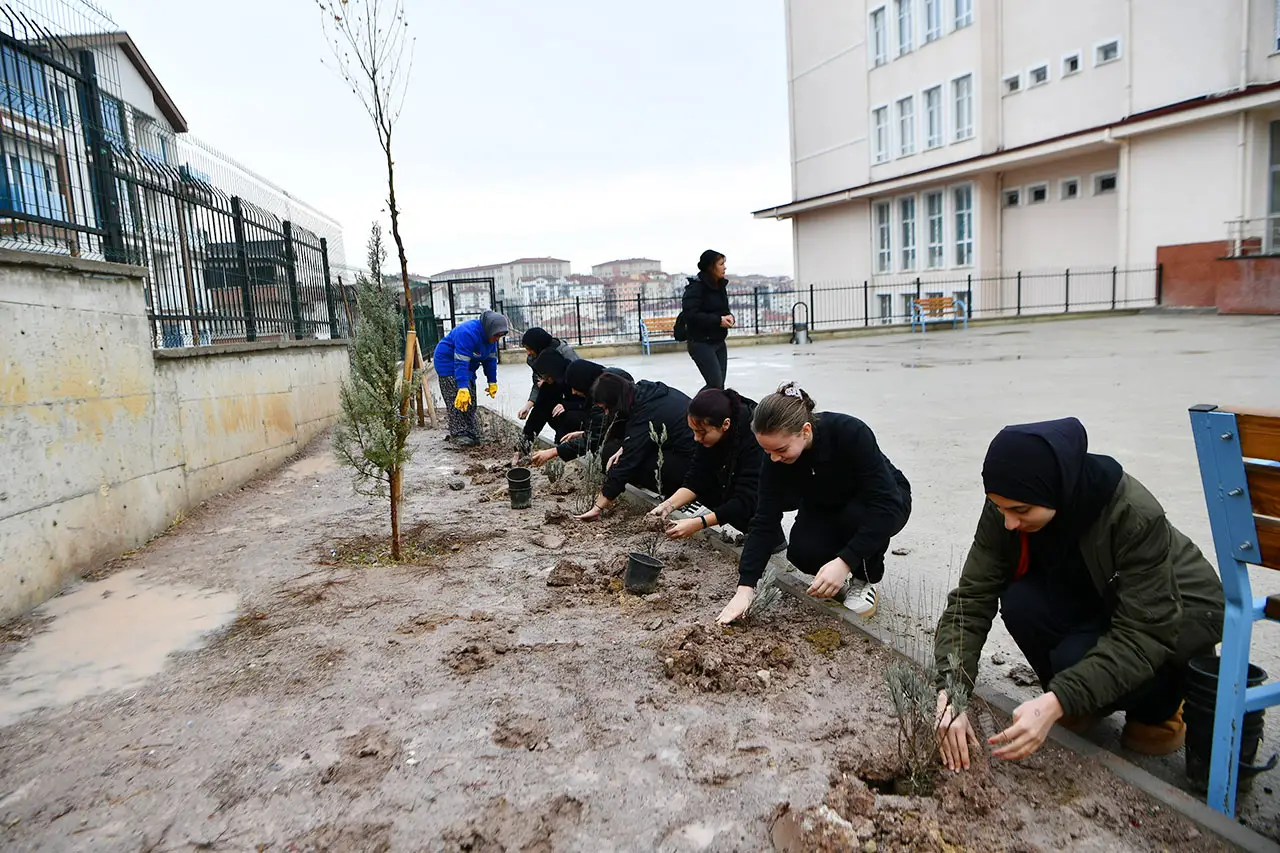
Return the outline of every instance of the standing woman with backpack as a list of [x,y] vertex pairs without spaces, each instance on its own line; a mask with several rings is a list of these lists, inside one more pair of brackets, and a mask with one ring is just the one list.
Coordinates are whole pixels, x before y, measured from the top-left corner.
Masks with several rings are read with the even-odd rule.
[[723,254],[713,250],[705,250],[700,257],[698,276],[689,278],[682,300],[682,309],[677,323],[684,326],[683,331],[689,353],[704,379],[704,387],[721,389],[725,387],[727,368],[727,347],[725,343],[729,329],[735,325],[735,319],[730,311],[725,279],[726,261]]

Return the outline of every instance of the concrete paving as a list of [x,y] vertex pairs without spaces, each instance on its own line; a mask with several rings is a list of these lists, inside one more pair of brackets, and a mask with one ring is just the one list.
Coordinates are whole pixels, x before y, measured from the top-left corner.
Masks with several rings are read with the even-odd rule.
[[[936,330],[829,341],[801,347],[791,345],[730,348],[728,385],[757,400],[786,380],[797,379],[823,409],[852,413],[875,429],[881,447],[912,483],[914,508],[910,523],[892,545],[909,549],[908,556],[890,558],[884,588],[886,618],[896,618],[923,643],[964,560],[983,501],[980,467],[989,440],[1006,424],[1076,415],[1088,427],[1092,451],[1113,455],[1162,501],[1172,522],[1212,555],[1212,544],[1187,411],[1198,402],[1280,410],[1280,318],[1149,313],[1137,315],[976,327],[965,331]],[[640,378],[662,381],[692,394],[702,386],[698,372],[683,349],[657,354],[606,359]],[[984,652],[982,679],[1010,695],[1031,697],[1032,689],[1015,687],[1005,672],[1022,658],[998,620]],[[1254,826],[1277,837],[1276,797],[1262,793],[1264,787],[1280,786],[1280,771],[1258,780],[1254,796],[1241,802]],[[498,410],[514,415],[528,390],[530,373],[522,364],[501,366]],[[1255,630],[1253,660],[1280,678],[1280,629],[1262,624]],[[1280,572],[1254,570],[1254,594],[1280,592]],[[1182,761],[1142,763],[1173,782],[1181,773]],[[1271,721],[1264,757],[1280,748],[1280,721]],[[1096,737],[1103,744],[1118,741],[1114,725]],[[1000,655],[1006,663],[994,666],[991,656]]]

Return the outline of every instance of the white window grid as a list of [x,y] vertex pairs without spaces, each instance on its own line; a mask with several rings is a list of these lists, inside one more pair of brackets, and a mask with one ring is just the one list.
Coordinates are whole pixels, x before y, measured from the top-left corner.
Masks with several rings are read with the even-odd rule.
[[1026,205],[1033,205],[1042,204],[1048,201],[1048,185],[1044,182],[1030,185],[1025,188]]
[[942,85],[938,84],[922,91],[922,117],[924,136],[924,149],[928,150],[941,147],[945,140],[945,131],[942,90]]
[[888,63],[888,51],[887,14],[885,5],[870,11],[870,25],[872,48],[872,58],[874,66],[880,66]]
[[1059,184],[1059,199],[1065,201],[1073,200],[1080,197],[1080,179],[1077,175],[1076,177],[1069,177],[1060,179]]
[[1122,58],[1121,40],[1118,36],[1095,43],[1093,50],[1094,62],[1095,67],[1118,61]]
[[916,137],[914,103],[914,96],[908,96],[897,101],[899,149],[899,157],[909,156],[915,153],[915,141]]
[[954,29],[959,29],[973,24],[973,0],[954,0]]
[[887,162],[890,158],[889,119],[889,109],[886,104],[872,109],[873,160],[876,164]]
[[924,0],[924,42],[928,43],[940,39],[943,33],[943,24],[942,5],[945,0]]
[[1044,85],[1048,83],[1050,79],[1049,65],[1046,61],[1035,65],[1028,69],[1027,74],[1027,87],[1032,88]]
[[927,234],[926,265],[928,269],[935,269],[943,267],[945,263],[945,196],[942,190],[929,191],[924,196]]
[[953,234],[954,258],[954,267],[969,267],[973,265],[973,256],[974,242],[973,233],[974,193],[972,184],[965,184],[952,187],[954,233]]
[[881,274],[892,272],[892,210],[890,202],[876,202],[874,207],[876,230],[876,271]]
[[900,257],[901,263],[900,270],[905,271],[914,270],[916,265],[916,199],[913,195],[903,197],[898,200],[899,215],[901,228]]
[[913,9],[915,0],[895,0],[897,25],[898,57],[911,52],[914,48],[914,32]]
[[1065,78],[1079,73],[1082,69],[1082,56],[1080,51],[1074,51],[1063,56],[1061,62],[1061,77]]
[[973,74],[969,73],[955,78],[951,81],[951,89],[953,108],[953,140],[958,143],[974,137],[974,101]]

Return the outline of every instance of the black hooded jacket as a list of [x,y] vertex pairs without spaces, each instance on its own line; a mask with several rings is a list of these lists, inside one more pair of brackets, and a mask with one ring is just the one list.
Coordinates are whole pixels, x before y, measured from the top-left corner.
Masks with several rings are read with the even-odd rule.
[[720,524],[727,523],[741,531],[747,531],[756,511],[760,472],[766,457],[750,429],[756,403],[745,398],[731,417],[731,432],[712,447],[697,445],[691,466],[686,475],[685,486],[707,503],[706,496],[719,493],[721,502],[715,506],[708,505]]
[[701,273],[695,277],[689,277],[682,301],[682,311],[688,330],[688,340],[694,342],[720,343],[726,339],[729,330],[721,326],[721,318],[731,313],[726,288],[727,280],[721,280],[716,284],[711,284],[707,273]]
[[566,463],[589,453],[598,453],[607,439],[606,430],[614,437],[621,437],[621,423],[615,418],[606,418],[603,409],[591,402],[590,391],[596,379],[603,373],[612,373],[633,382],[632,375],[620,368],[603,366],[585,359],[580,358],[566,366],[565,382],[571,389],[582,393],[589,409],[583,436],[561,442],[557,447],[557,456]]
[[663,448],[664,457],[683,457],[691,461],[697,446],[687,422],[687,414],[690,398],[681,392],[662,383],[641,380],[634,383],[634,396],[628,412],[620,415],[623,431],[622,455],[607,473],[601,491],[604,497],[612,500],[617,498],[646,462],[648,448],[655,446],[650,435],[650,424],[660,436],[665,425],[667,432],[667,441]]

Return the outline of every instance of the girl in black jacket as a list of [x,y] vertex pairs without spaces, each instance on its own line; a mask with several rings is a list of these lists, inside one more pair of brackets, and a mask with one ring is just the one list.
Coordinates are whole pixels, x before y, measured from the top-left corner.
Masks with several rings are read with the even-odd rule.
[[568,365],[579,358],[569,343],[556,338],[540,327],[531,327],[522,335],[522,343],[527,353],[527,362],[533,374],[533,383],[529,397],[517,414],[518,419],[527,420],[523,432],[526,441],[532,442],[546,424],[551,426],[558,442],[565,434],[582,429],[586,413],[583,399],[572,396],[564,378]]
[[[659,382],[640,381],[635,382],[612,373],[602,373],[593,385],[592,398],[602,409],[606,418],[621,425],[623,433],[622,445],[611,455],[606,455],[605,479],[593,509],[576,517],[580,520],[594,520],[613,504],[628,483],[647,489],[656,489],[663,494],[675,491],[683,482],[695,451],[693,435],[687,421],[688,396]],[[666,429],[666,441],[662,448],[662,466],[656,480],[659,447],[651,435],[651,428],[660,436]]]
[[812,597],[841,599],[847,608],[869,619],[878,606],[875,585],[881,580],[890,538],[902,530],[910,516],[911,498],[908,481],[879,449],[874,433],[863,421],[834,412],[814,413],[814,401],[795,383],[786,383],[759,403],[752,422],[757,441],[769,457],[762,467],[757,509],[739,563],[739,586],[734,597],[717,619],[725,625],[745,614],[775,544],[781,536],[781,517],[787,510],[797,510],[786,558],[798,569],[816,577],[808,591]]
[[665,519],[674,511],[697,499],[711,510],[705,513],[670,523],[667,533],[672,538],[683,539],[709,527],[727,523],[746,533],[756,510],[758,482],[764,455],[749,426],[757,404],[731,389],[723,390],[706,388],[694,397],[688,408],[687,421],[698,446],[682,487],[649,514]]
[[[559,437],[557,445],[552,448],[536,451],[531,456],[531,464],[536,468],[558,457],[566,463],[590,453],[595,454],[607,450],[605,458],[611,456],[621,444],[621,429],[616,419],[607,419],[603,410],[591,399],[591,390],[597,378],[606,373],[614,373],[631,382],[632,376],[621,368],[607,367],[585,359],[580,358],[565,365],[563,375],[565,384],[570,390],[570,397],[586,410],[581,429]],[[555,368],[546,364],[550,353],[543,353],[534,364],[554,373]]]
[[706,387],[724,389],[727,371],[727,349],[725,341],[729,330],[735,322],[729,308],[725,276],[726,264],[724,254],[712,250],[705,250],[698,261],[699,275],[689,279],[683,297],[681,314],[688,331],[687,350],[701,373]]

